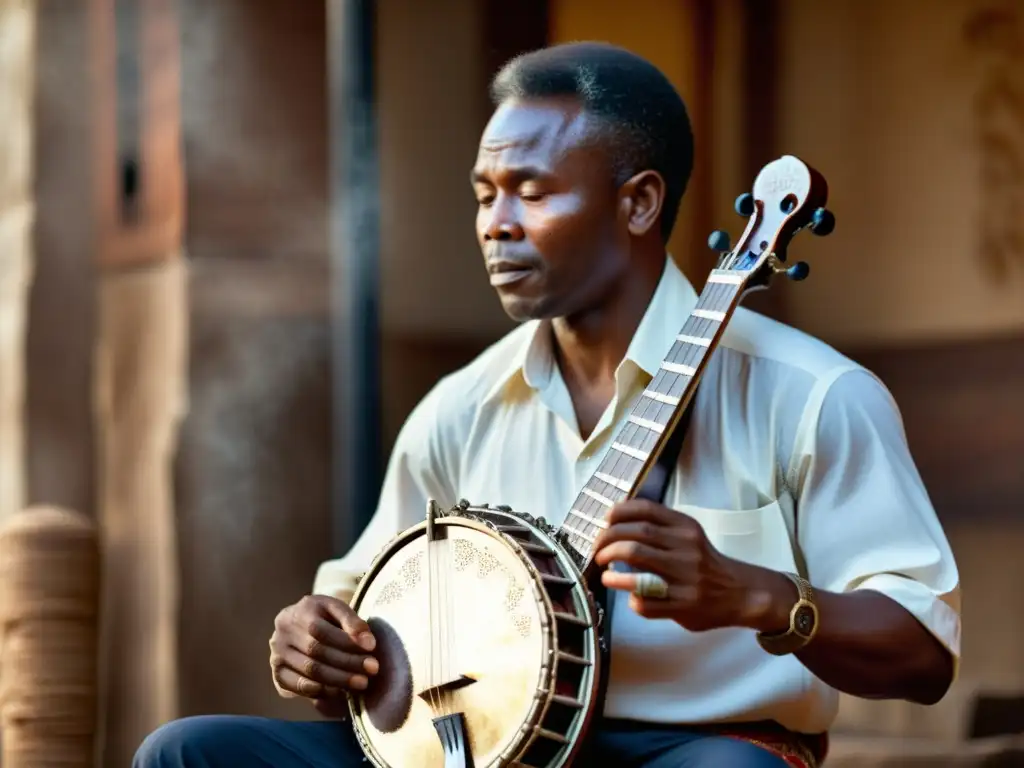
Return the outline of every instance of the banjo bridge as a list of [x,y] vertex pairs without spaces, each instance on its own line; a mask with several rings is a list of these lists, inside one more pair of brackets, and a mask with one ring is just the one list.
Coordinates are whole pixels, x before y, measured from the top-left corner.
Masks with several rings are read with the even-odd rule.
[[460,676],[446,682],[431,686],[422,690],[418,695],[429,704],[433,701],[440,700],[443,694],[447,694],[466,687],[476,682],[476,679],[467,675],[460,675]]

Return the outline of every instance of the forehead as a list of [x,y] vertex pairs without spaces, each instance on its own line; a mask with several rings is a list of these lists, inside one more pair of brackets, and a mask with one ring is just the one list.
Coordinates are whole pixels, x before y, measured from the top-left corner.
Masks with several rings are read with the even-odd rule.
[[478,174],[496,171],[505,168],[528,166],[555,172],[575,155],[593,150],[592,120],[579,105],[570,100],[508,101],[499,106],[486,127],[480,141],[474,172]]

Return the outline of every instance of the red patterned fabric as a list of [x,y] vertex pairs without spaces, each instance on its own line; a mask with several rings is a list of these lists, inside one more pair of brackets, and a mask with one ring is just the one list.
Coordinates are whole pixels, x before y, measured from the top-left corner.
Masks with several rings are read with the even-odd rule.
[[722,730],[721,735],[742,740],[768,750],[782,759],[793,768],[818,768],[823,762],[828,750],[828,738],[826,734],[812,736],[771,729],[744,728]]

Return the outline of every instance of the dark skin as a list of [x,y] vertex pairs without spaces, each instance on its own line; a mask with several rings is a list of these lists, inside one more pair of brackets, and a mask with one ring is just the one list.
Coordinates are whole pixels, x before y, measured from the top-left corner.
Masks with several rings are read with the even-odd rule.
[[616,186],[604,143],[594,138],[593,120],[571,102],[554,100],[527,104],[505,104],[497,110],[485,131],[471,178],[478,202],[477,235],[489,274],[511,263],[530,267],[526,279],[496,288],[505,312],[515,320],[550,319],[558,363],[573,401],[581,434],[588,437],[614,394],[614,376],[663,272],[665,251],[657,226],[665,193],[664,180],[655,172],[643,172]]
[[[646,170],[619,184],[614,183],[609,157],[593,118],[567,99],[506,103],[497,109],[482,137],[471,180],[479,203],[476,230],[488,273],[506,312],[515,320],[550,319],[556,358],[574,405],[581,436],[589,435],[614,395],[614,375],[657,287],[667,257],[659,226],[666,188],[659,174]],[[786,630],[798,591],[783,574],[727,557],[712,546],[696,520],[658,504],[633,499],[613,507],[595,546],[595,560],[601,567],[617,561],[662,576],[669,584],[670,596],[663,601],[630,597],[631,608],[647,618],[672,620],[692,631],[739,626],[771,634]],[[841,595],[815,590],[820,619],[815,639],[796,655],[823,682],[841,691],[865,698],[900,698],[927,705],[939,701],[952,681],[952,657],[913,616],[889,597],[866,589]],[[278,615],[270,645],[275,682],[285,695],[309,698],[324,715],[341,715],[344,710],[343,690],[364,690],[377,670],[369,628],[342,599],[310,595]],[[605,571],[601,578],[607,588],[634,591],[636,574]]]

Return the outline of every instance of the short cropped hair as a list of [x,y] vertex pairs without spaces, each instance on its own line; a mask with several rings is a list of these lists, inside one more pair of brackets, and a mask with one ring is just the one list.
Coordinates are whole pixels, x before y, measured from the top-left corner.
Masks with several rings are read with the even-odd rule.
[[658,171],[666,183],[666,194],[660,222],[662,239],[667,242],[673,230],[680,204],[692,171],[694,146],[691,124],[682,98],[664,74],[647,60],[623,48],[604,43],[579,42],[552,46],[519,55],[504,65],[491,82],[490,95],[495,108],[510,99],[535,99],[551,97],[571,97],[577,99],[585,111],[596,117],[606,137],[618,186],[637,173],[646,170]]

